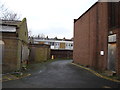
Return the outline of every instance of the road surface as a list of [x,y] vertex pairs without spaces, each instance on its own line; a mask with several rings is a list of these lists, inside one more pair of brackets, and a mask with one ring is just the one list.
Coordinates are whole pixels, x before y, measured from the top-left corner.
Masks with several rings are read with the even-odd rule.
[[3,82],[3,88],[118,88],[120,87],[120,83],[113,82],[102,78],[98,77],[92,73],[79,67],[75,66],[71,64],[72,60],[57,60],[57,61],[46,63],[41,65],[37,64],[36,66],[37,68],[29,71],[32,75],[28,77],[22,78],[23,79],[9,81]]

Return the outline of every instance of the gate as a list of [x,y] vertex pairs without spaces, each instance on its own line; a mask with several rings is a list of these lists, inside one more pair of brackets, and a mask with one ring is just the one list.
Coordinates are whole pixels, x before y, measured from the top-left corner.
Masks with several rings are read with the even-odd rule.
[[115,67],[116,55],[116,43],[112,43],[114,44],[108,44],[108,69],[114,71],[115,71]]

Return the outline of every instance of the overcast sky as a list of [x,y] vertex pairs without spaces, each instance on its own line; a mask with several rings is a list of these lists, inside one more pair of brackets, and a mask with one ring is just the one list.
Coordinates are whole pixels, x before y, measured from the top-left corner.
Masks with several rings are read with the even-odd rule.
[[98,0],[0,0],[6,7],[21,15],[21,19],[22,18],[26,17],[27,19],[28,30],[30,30],[32,31],[32,35],[44,34],[44,35],[52,38],[53,37],[64,38],[62,37],[68,38],[72,38],[73,36],[73,19],[77,19],[79,17],[88,9]]

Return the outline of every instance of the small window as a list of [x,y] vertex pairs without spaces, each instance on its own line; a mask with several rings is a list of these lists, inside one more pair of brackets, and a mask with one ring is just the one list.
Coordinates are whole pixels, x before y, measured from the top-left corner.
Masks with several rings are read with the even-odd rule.
[[69,44],[66,44],[66,48],[68,45]]
[[68,45],[71,46],[71,44]]
[[51,46],[54,46],[54,42],[51,42]]

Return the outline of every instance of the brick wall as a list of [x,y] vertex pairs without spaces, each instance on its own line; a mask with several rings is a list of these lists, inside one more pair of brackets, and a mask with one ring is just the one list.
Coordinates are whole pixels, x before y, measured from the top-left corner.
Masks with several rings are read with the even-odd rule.
[[73,50],[51,50],[51,58],[53,54],[54,55],[54,59],[73,59]]
[[98,40],[98,35],[95,34],[99,31],[97,29],[99,28],[97,27],[98,21],[97,23],[98,15],[98,10],[97,12],[98,7],[96,4],[93,9],[92,7],[91,11],[90,9],[88,16],[89,14],[89,33],[90,31],[89,36],[90,38],[89,43],[90,41],[89,46],[90,52],[89,53],[90,57],[89,58],[89,63],[91,67],[96,67],[97,63],[97,60],[96,51],[98,48],[97,42]]
[[[2,64],[3,68],[1,69],[3,69],[3,73],[12,72],[13,71],[20,70],[20,69],[22,66],[21,62],[22,60],[22,56],[23,58],[22,53],[22,46],[24,42],[23,42],[19,39],[18,38],[16,33],[5,32],[7,33],[2,33],[2,40],[3,40],[5,44],[4,45],[3,61],[2,62],[3,66]],[[27,59],[28,57],[27,58],[28,53],[27,52],[26,57]],[[27,48],[27,44],[25,44],[26,46]]]
[[[95,30],[99,31],[95,34],[98,35],[97,46],[98,47],[97,52],[97,63],[98,69],[103,70],[107,69],[107,59],[108,49],[107,51],[108,43],[108,3],[98,3],[98,21],[97,19],[98,26],[97,24],[98,29]],[[100,51],[104,51],[104,56],[102,56],[100,55]]]
[[[18,27],[15,29],[17,29],[16,32],[2,32],[2,40],[3,40],[5,44],[4,46],[4,50],[3,65],[3,72],[9,72],[13,71],[18,70],[22,67],[21,61],[23,56],[22,53],[22,48],[21,48],[23,44],[24,49],[23,47],[23,51],[25,52],[24,54],[25,59],[27,59],[27,54],[29,53],[26,53],[27,51],[26,52],[27,48],[25,51],[25,48],[29,47],[27,46],[28,42],[28,33],[26,19],[24,18],[20,24],[21,25],[17,25],[17,21],[16,24]],[[11,25],[13,24],[13,25],[15,24],[11,22],[10,26]]]
[[[117,74],[120,75],[120,27],[118,30],[118,37],[117,42],[118,40],[118,46],[117,51],[118,49],[117,56],[117,60],[116,64],[117,64],[116,68],[117,70]],[[120,19],[119,18],[119,20],[120,20]]]
[[[118,75],[120,75],[120,11],[118,14],[118,29],[116,30],[117,32],[117,47],[118,45],[117,52],[117,56],[116,69]],[[119,9],[117,10],[120,10],[120,1],[119,4],[119,8],[118,6]]]
[[[102,3],[97,3],[95,4],[79,18],[77,19],[79,20],[75,20],[74,25],[74,45],[73,58],[75,63],[78,63],[82,65],[89,66],[93,67],[100,70],[106,70],[108,65],[108,37],[110,29],[113,33],[117,34],[117,53],[116,68],[117,74],[120,74],[120,39],[120,28],[119,30],[120,24],[120,12],[115,11],[120,9],[120,5],[118,3],[115,5],[118,5],[116,10],[114,11],[118,13],[115,14],[115,16],[117,16],[115,20],[115,25],[111,27],[112,26],[109,26],[111,21],[110,21],[112,17],[110,14],[110,9],[109,4],[111,3],[100,2]],[[100,51],[104,51],[104,55],[100,55]]]
[[38,62],[42,62],[48,60],[50,57],[50,46],[49,45],[37,44],[31,44],[30,47],[30,61],[31,61],[35,62],[33,61]]
[[[117,55],[118,59],[117,66],[118,64],[117,72],[120,76],[120,13],[119,11],[118,20],[119,20],[118,23],[119,21],[118,26],[119,24],[118,28],[119,26],[118,31],[118,54]],[[117,10],[120,10],[120,1],[119,4],[119,9]]]
[[[74,45],[73,58],[75,63],[78,63],[86,66],[90,66],[95,68],[106,69],[106,65],[107,51],[107,17],[107,3],[96,3],[96,4],[91,7],[93,8],[91,8],[78,19],[74,24]],[[103,56],[100,55],[100,51],[103,50],[105,53],[105,55]]]
[[17,40],[15,39],[3,39],[4,43],[5,43],[4,46],[4,51],[3,55],[4,53],[3,58],[3,62],[2,63],[3,65],[2,70],[3,68],[3,73],[9,72],[17,70],[17,51],[18,49],[17,44]]

